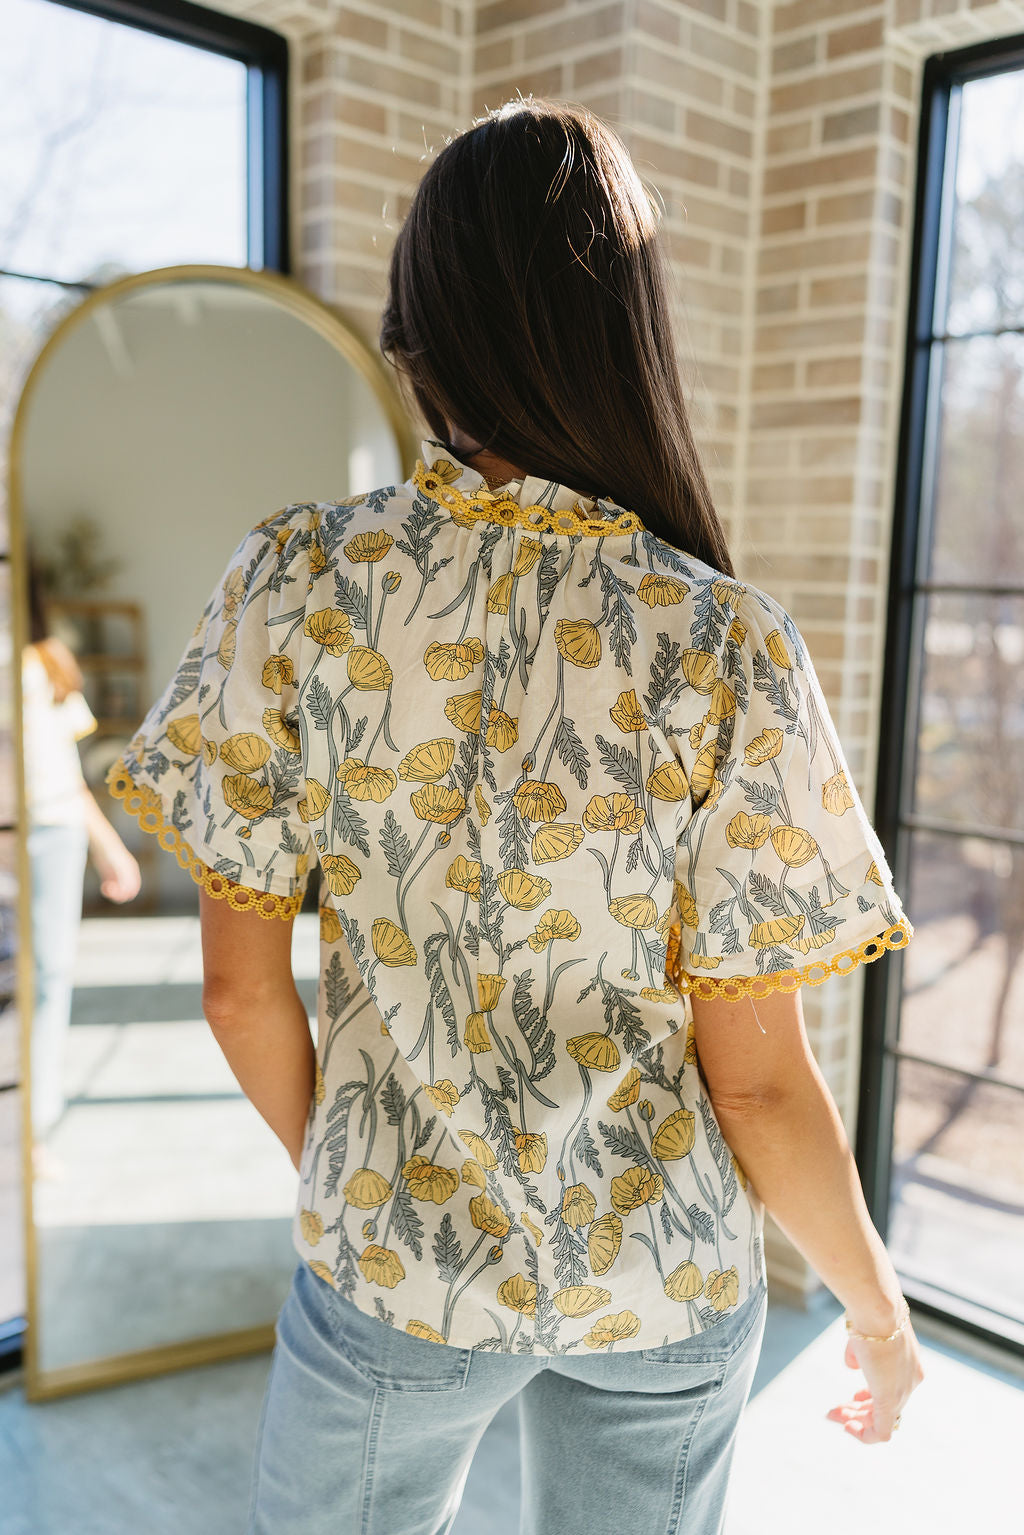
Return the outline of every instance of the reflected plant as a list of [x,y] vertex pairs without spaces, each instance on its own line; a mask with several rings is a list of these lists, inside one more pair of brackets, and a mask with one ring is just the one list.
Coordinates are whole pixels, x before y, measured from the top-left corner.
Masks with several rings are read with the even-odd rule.
[[82,513],[70,521],[63,530],[55,534],[46,551],[33,550],[33,560],[47,595],[58,597],[78,597],[105,586],[121,565],[120,560],[103,556],[101,547],[103,539],[101,528],[94,518]]

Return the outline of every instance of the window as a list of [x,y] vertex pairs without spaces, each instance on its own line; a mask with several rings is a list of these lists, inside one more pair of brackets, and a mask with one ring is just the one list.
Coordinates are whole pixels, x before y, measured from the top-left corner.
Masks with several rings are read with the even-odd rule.
[[926,66],[910,318],[891,594],[878,815],[917,934],[901,965],[869,981],[858,1156],[872,1208],[909,1295],[928,1309],[995,1341],[1024,1349],[1024,926],[1024,428],[1024,41],[941,56]]
[[[0,488],[6,483],[9,431],[24,378],[47,333],[90,289],[130,272],[187,262],[287,269],[286,99],[287,49],[283,38],[264,28],[177,0],[4,0],[0,80],[0,413]],[[0,1255],[0,1356],[17,1343],[21,1324],[6,1322],[23,1306],[17,1118],[18,1020],[9,1004],[14,988],[14,791],[10,672],[8,659],[0,664]],[[0,503],[0,634],[9,640],[9,580],[6,508]]]

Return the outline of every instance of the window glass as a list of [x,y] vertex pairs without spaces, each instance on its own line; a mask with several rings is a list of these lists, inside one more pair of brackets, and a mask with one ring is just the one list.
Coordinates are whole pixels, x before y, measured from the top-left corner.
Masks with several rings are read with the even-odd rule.
[[923,602],[923,657],[915,804],[916,813],[967,829],[978,826],[1024,832],[1024,601],[1024,596],[997,596],[953,593],[935,596]]
[[[1024,480],[1024,334],[1005,333],[949,342],[944,347],[941,370],[939,439],[930,571],[933,581],[1005,585],[1018,583],[1024,568],[1024,497],[1019,493]],[[1024,208],[1019,229],[1024,232]]]
[[0,269],[24,274],[96,281],[124,272],[183,262],[246,264],[246,66],[241,62],[43,0],[3,0],[4,45],[0,57]]
[[961,92],[959,141],[957,157],[950,296],[947,329],[953,334],[1020,324],[1024,319],[1024,170],[1024,71],[1018,70],[964,83]]

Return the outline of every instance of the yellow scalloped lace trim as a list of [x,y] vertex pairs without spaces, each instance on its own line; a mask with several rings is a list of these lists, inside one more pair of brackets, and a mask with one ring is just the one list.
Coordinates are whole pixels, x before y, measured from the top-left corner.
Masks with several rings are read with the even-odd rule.
[[510,495],[485,491],[466,493],[449,484],[435,469],[444,460],[437,460],[428,471],[422,460],[418,460],[413,478],[418,489],[444,506],[458,524],[468,526],[481,520],[507,527],[519,524],[531,531],[604,537],[642,532],[645,526],[636,513],[625,511],[608,518],[583,517],[570,509],[555,510],[541,505],[522,506]]
[[872,962],[887,951],[906,948],[914,931],[908,922],[891,927],[877,937],[861,943],[857,948],[844,951],[828,960],[821,960],[799,969],[792,969],[755,976],[715,978],[675,969],[670,975],[682,994],[689,993],[703,1000],[749,997],[756,1000],[775,992],[794,992],[804,985],[820,985],[833,976],[849,974],[862,964]]
[[180,866],[188,870],[193,881],[214,898],[226,900],[233,910],[254,910],[265,919],[290,919],[299,912],[303,898],[302,894],[286,896],[256,890],[233,881],[215,872],[199,858],[174,825],[164,818],[160,796],[147,786],[136,784],[122,757],[109,770],[106,780],[111,794],[122,802],[127,813],[137,818],[142,830],[155,835],[161,848],[174,853]]

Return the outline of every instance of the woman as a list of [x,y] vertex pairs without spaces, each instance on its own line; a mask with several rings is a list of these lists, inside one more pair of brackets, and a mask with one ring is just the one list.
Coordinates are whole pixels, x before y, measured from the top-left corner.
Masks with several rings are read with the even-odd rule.
[[64,641],[50,632],[39,578],[34,568],[29,567],[29,642],[22,656],[22,698],[28,850],[31,873],[31,918],[33,961],[33,1009],[30,1107],[33,1131],[33,1165],[36,1176],[57,1177],[64,1171],[46,1141],[64,1112],[64,1054],[71,1014],[73,977],[87,857],[91,854],[105,898],[120,903],[133,899],[141,886],[138,864],[100,808],[84,780],[77,742],[96,729],[96,722],[82,691],[83,679],[76,658]]
[[[798,986],[905,944],[910,931],[847,769],[801,636],[778,603],[737,581],[685,418],[650,202],[619,140],[585,111],[527,100],[507,106],[450,143],[426,173],[395,247],[381,345],[406,378],[433,434],[410,481],[345,502],[286,507],[243,539],[164,698],[155,706],[111,784],[192,865],[201,885],[206,1015],[240,1083],[288,1149],[302,1179],[293,1235],[301,1260],[279,1320],[251,1501],[250,1532],[435,1532],[449,1529],[475,1445],[500,1404],[520,1396],[525,1531],[719,1531],[736,1426],[750,1387],[764,1325],[763,1209],[767,1207],[849,1311],[848,1365],[864,1369],[868,1387],[831,1414],[864,1444],[888,1440],[922,1368],[895,1271],[869,1219],[837,1109],[807,1048]],[[323,963],[316,1048],[290,975],[290,924],[314,856],[321,865]]]

